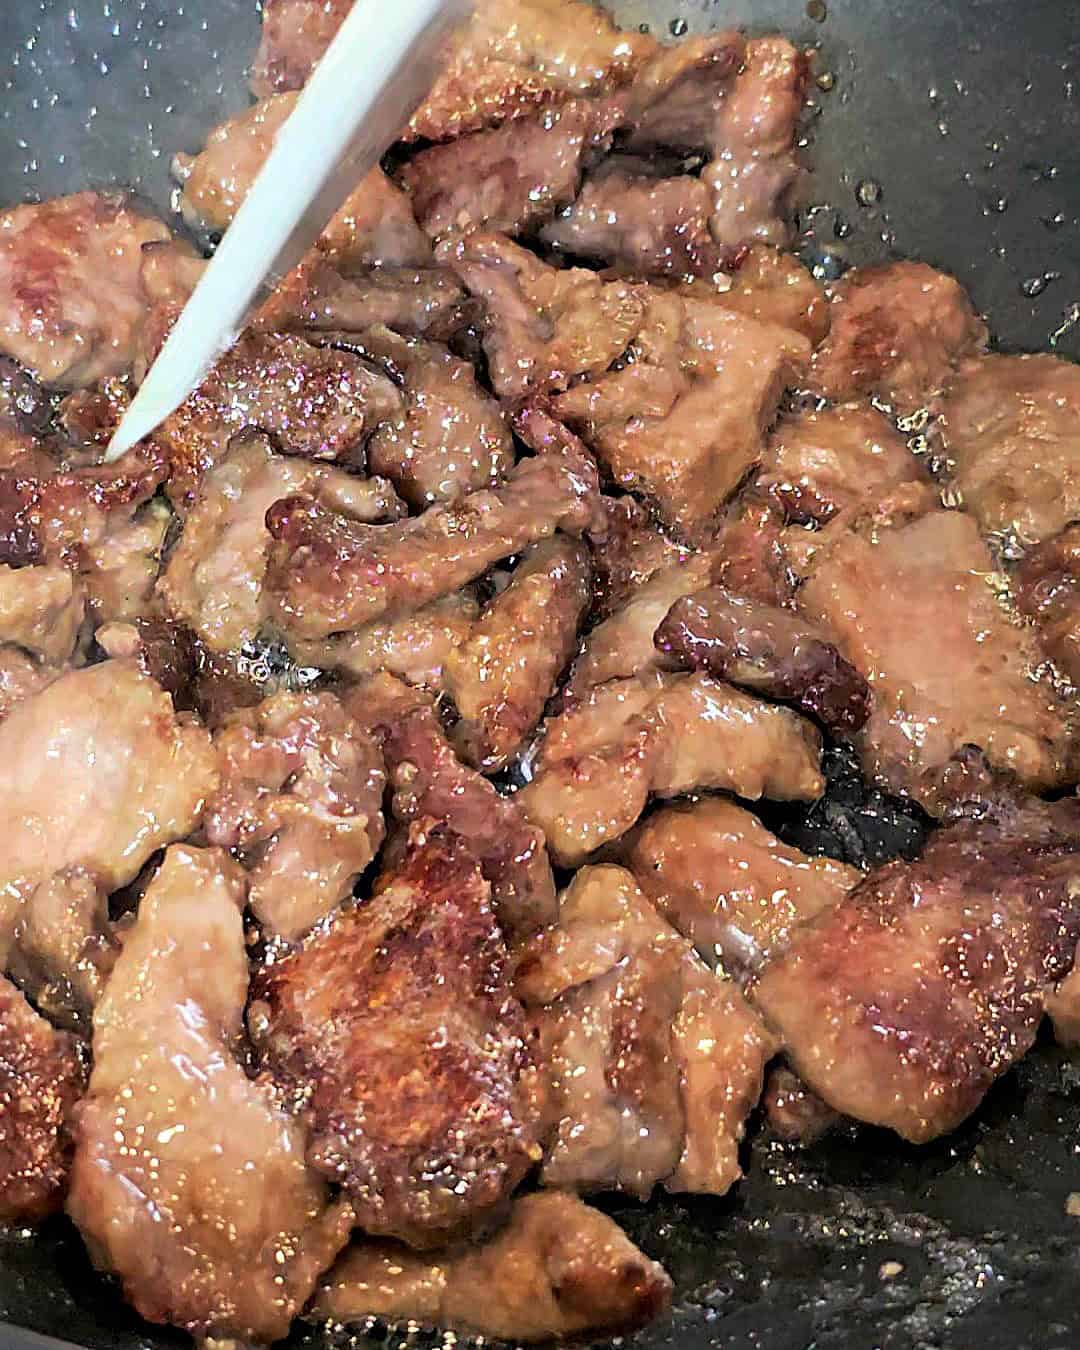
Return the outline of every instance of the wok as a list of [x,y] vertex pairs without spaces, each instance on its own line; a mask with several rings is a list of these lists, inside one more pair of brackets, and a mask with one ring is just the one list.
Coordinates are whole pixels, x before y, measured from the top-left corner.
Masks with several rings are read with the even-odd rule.
[[[1080,1065],[1044,1041],[1029,1059],[998,1083],[977,1115],[949,1139],[916,1150],[874,1130],[850,1130],[801,1152],[758,1136],[747,1150],[747,1179],[725,1200],[659,1201],[644,1208],[613,1199],[607,1206],[678,1281],[675,1313],[634,1342],[643,1349],[760,1346],[772,1350],[1068,1350],[1080,1344],[1080,1218],[1069,1216],[1069,1197],[1080,1192]],[[830,275],[844,264],[900,254],[920,257],[957,274],[986,313],[999,346],[1080,355],[1080,7],[1074,0],[825,0],[805,8],[799,0],[625,0],[613,6],[623,23],[647,23],[658,36],[736,24],[781,30],[820,49],[821,84],[806,132],[812,179],[799,221],[807,257]],[[5,202],[112,184],[132,187],[166,212],[170,207],[169,157],[177,149],[196,150],[210,127],[245,103],[244,69],[258,38],[256,0],[3,0],[0,10],[0,198]],[[41,1232],[0,1234],[0,1324],[0,1347],[41,1350],[48,1335],[98,1350],[146,1350],[191,1342],[138,1321],[109,1282],[95,1275],[73,1230],[58,1219]],[[915,814],[866,794],[843,752],[834,752],[828,797],[809,812],[783,811],[768,821],[801,845],[860,860],[917,848],[924,824]],[[299,1331],[294,1344],[322,1350],[322,1332]]]

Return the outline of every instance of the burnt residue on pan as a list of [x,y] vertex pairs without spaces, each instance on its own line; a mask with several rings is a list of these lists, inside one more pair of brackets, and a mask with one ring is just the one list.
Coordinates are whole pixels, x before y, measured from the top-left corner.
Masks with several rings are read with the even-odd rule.
[[[675,1314],[634,1341],[642,1350],[765,1347],[769,1350],[970,1350],[1072,1350],[1080,1341],[1080,1066],[1047,1042],[995,1085],[979,1112],[954,1135],[918,1149],[872,1130],[842,1126],[808,1149],[778,1142],[758,1125],[746,1149],[746,1179],[724,1201],[659,1201],[645,1208],[614,1199],[608,1206],[634,1239],[665,1264],[679,1283]],[[1080,354],[1080,20],[1068,0],[825,0],[623,0],[613,6],[621,21],[675,36],[733,24],[784,31],[819,51],[804,146],[814,171],[800,213],[805,256],[824,278],[850,265],[895,254],[917,256],[957,274],[986,314],[1001,346]],[[0,164],[4,202],[110,184],[133,187],[166,212],[171,204],[169,160],[174,150],[198,148],[210,127],[243,104],[243,66],[259,28],[256,0],[6,0],[0,8]],[[188,1338],[140,1323],[111,1283],[94,1273],[75,1230],[56,1219],[39,1232],[0,1233],[0,1319],[97,1350],[146,1350],[191,1344]],[[799,846],[867,866],[918,849],[928,824],[920,812],[868,791],[845,750],[829,752],[829,792],[812,809],[769,814],[768,824]],[[377,1327],[344,1343],[435,1345],[439,1340]],[[294,1344],[324,1350],[328,1333],[315,1327],[297,1332]],[[20,1348],[19,1332],[0,1327],[0,1345]]]

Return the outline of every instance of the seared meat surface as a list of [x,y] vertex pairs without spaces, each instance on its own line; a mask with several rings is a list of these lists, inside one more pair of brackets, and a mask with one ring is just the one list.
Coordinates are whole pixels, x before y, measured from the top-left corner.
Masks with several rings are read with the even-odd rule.
[[953,488],[985,533],[1014,538],[1024,545],[1035,544],[1057,533],[1080,515],[1080,442],[1077,431],[1077,414],[1080,409],[1080,369],[1072,362],[1045,355],[1023,356],[990,355],[963,364],[940,405],[941,417],[935,432],[941,439]]
[[962,822],[938,831],[917,863],[891,862],[794,934],[789,950],[768,965],[753,991],[754,1003],[783,1039],[785,1051],[802,1078],[834,1109],[864,1121],[889,1127],[911,1142],[924,1142],[952,1129],[974,1109],[993,1081],[1029,1049],[1044,1010],[1046,993],[1071,968],[1080,927],[1080,802],[1016,803],[1005,800],[980,820]]
[[349,1248],[321,1284],[311,1311],[314,1316],[344,1323],[365,1321],[370,1316],[442,1327],[458,1332],[519,1342],[542,1341],[590,1330],[629,1331],[661,1314],[670,1302],[671,1282],[663,1268],[643,1255],[611,1219],[566,1192],[546,1191],[516,1200],[506,1226],[478,1247],[420,1255],[394,1243],[362,1242]]
[[675,804],[654,813],[627,838],[620,851],[643,891],[671,924],[694,944],[705,960],[734,974],[753,973],[768,959],[783,950],[797,924],[836,904],[860,879],[857,870],[824,857],[811,858],[772,835],[755,815],[724,797],[707,797],[691,804]]
[[531,780],[517,796],[528,818],[544,830],[553,858],[563,866],[576,866],[600,846],[620,838],[639,818],[651,793],[666,798],[704,789],[724,789],[752,801],[764,796],[785,800],[813,800],[821,794],[820,738],[812,726],[789,710],[761,702],[701,673],[608,681],[547,724]]
[[979,746],[991,765],[1037,791],[1069,782],[1075,766],[1074,712],[1047,681],[1032,677],[1042,658],[1032,633],[1012,622],[991,586],[1001,579],[972,519],[958,512],[933,509],[922,488],[888,497],[878,513],[828,530],[798,596],[800,608],[829,632],[842,654],[868,681],[873,695],[870,718],[856,739],[866,771],[891,790],[910,794],[932,811],[939,811],[950,793],[940,777],[951,757],[964,746]]
[[1074,685],[1080,686],[1080,525],[1072,525],[1055,538],[1043,542],[1024,559],[1017,572],[1017,599],[1020,609],[1036,622],[1042,647]]
[[248,974],[241,916],[243,886],[224,853],[178,845],[170,849],[140,903],[138,915],[94,1015],[93,1065],[88,1096],[78,1112],[68,1212],[87,1238],[100,1266],[119,1275],[130,1302],[149,1321],[171,1323],[193,1333],[271,1341],[282,1335],[346,1240],[353,1218],[346,1204],[330,1202],[327,1187],[305,1162],[303,1133],[263,1086],[249,1080],[238,1061]]
[[25,1223],[38,1220],[61,1206],[69,1172],[72,1150],[71,1128],[74,1110],[85,1088],[86,1067],[79,1043],[67,1033],[54,1030],[31,1006],[11,982],[0,975],[0,1222]]
[[255,980],[249,1023],[264,1067],[292,1101],[308,1129],[308,1155],[314,1167],[343,1186],[354,1207],[359,1227],[427,1249],[464,1234],[506,1199],[537,1157],[532,1079],[523,1013],[509,987],[506,947],[491,904],[491,891],[465,841],[434,821],[417,824],[400,866],[379,878],[374,897],[339,915],[327,930],[314,933],[299,951],[268,966]]
[[774,1049],[773,1040],[736,989],[707,970],[686,942],[654,910],[626,870],[611,866],[584,867],[561,897],[558,923],[528,943],[517,966],[516,985],[527,1007],[537,1009],[541,1054],[548,1074],[543,1184],[591,1191],[621,1188],[645,1199],[661,1181],[669,1190],[724,1193],[739,1176],[738,1151],[746,1117],[760,1094],[764,1064]]
[[987,331],[958,282],[922,263],[896,262],[877,267],[854,270],[834,286],[831,295],[832,324],[829,336],[815,354],[810,381],[813,390],[838,401],[863,395],[878,396],[899,414],[908,415],[926,406],[948,381],[959,361],[984,347]]

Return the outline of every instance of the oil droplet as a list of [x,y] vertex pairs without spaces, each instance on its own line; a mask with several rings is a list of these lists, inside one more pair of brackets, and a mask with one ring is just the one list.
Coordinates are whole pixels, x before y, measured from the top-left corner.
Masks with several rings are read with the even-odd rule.
[[1045,227],[1052,230],[1056,230],[1062,227],[1066,224],[1066,215],[1062,212],[1058,212],[1051,216],[1043,217],[1043,223]]
[[1056,280],[1060,279],[1060,272],[1052,271],[1048,271],[1030,278],[1021,283],[1020,289],[1025,296],[1033,298],[1043,293],[1049,284]]
[[855,189],[855,196],[861,206],[870,207],[880,201],[882,194],[881,184],[872,179],[863,179],[858,182]]
[[830,71],[825,71],[818,75],[816,81],[817,85],[822,91],[827,92],[831,91],[835,86],[836,81],[835,74]]
[[807,0],[806,9],[806,14],[813,22],[820,23],[824,22],[827,16],[827,8],[825,0]]
[[651,31],[651,26],[648,22],[639,23],[638,29],[641,34],[648,35]]
[[689,28],[687,21],[683,18],[679,17],[670,21],[669,28],[671,35],[678,38],[686,35]]

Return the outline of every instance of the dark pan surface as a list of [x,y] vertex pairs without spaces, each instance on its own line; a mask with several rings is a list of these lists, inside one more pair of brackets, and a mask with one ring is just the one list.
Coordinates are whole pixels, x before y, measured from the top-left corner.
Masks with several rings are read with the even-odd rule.
[[[721,1350],[1074,1350],[1080,1343],[1080,1219],[1067,1211],[1080,1205],[1080,1066],[1047,1043],[997,1085],[975,1118],[949,1139],[918,1150],[872,1130],[851,1130],[803,1152],[757,1137],[747,1152],[748,1179],[725,1201],[610,1206],[636,1239],[668,1265],[680,1288],[674,1318],[634,1341],[643,1350]],[[972,292],[1002,346],[1080,355],[1080,5],[1073,0],[830,0],[823,23],[810,20],[800,0],[693,0],[689,3],[626,0],[614,7],[624,23],[649,23],[658,35],[736,24],[779,29],[822,49],[817,72],[834,77],[806,131],[813,176],[801,216],[808,256],[825,270],[897,253],[924,258],[957,274]],[[0,0],[0,202],[52,195],[88,185],[132,185],[166,211],[170,203],[168,159],[176,149],[196,150],[210,127],[243,104],[243,69],[257,37],[255,0]],[[149,1350],[191,1342],[144,1326],[91,1270],[80,1241],[61,1220],[39,1234],[0,1234],[0,1320],[97,1350]],[[861,861],[918,848],[923,822],[863,792],[844,754],[835,755],[829,797],[808,815],[769,819],[798,843]],[[0,1325],[0,1350],[41,1350],[43,1341]],[[296,1338],[308,1350],[324,1350],[327,1338],[313,1330]],[[879,200],[860,205],[858,184],[878,184]],[[403,1340],[376,1330],[360,1346]]]

